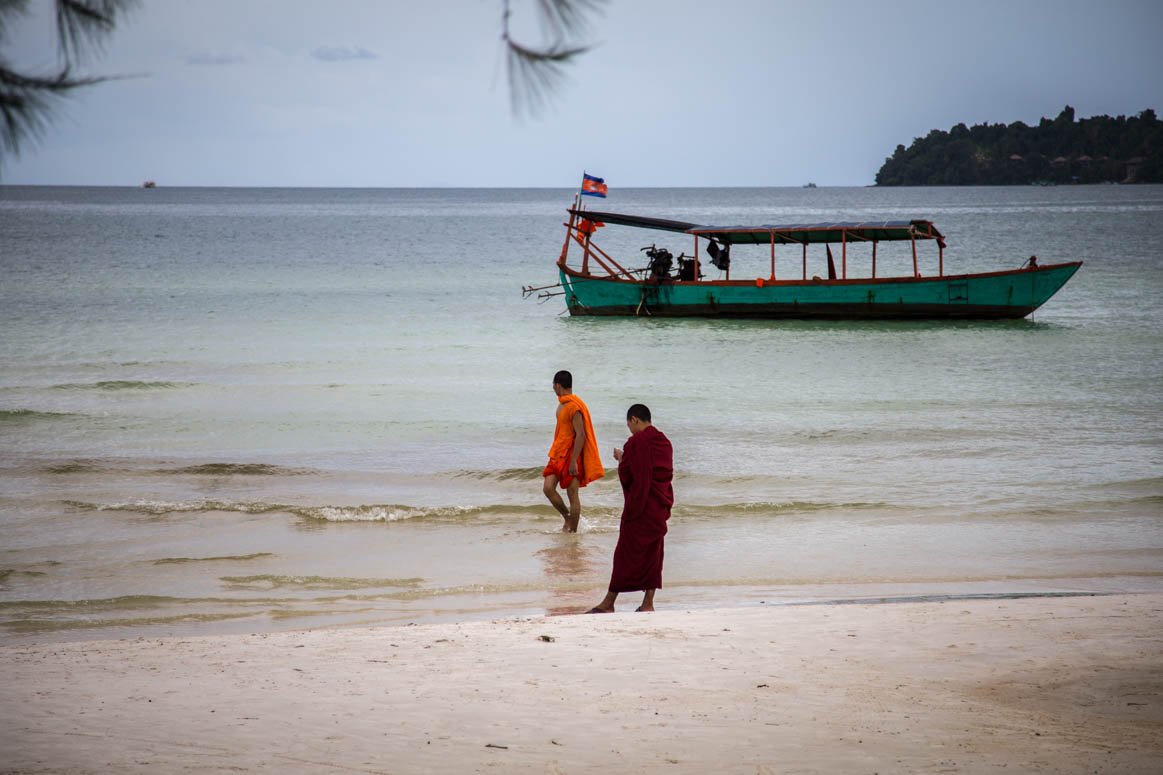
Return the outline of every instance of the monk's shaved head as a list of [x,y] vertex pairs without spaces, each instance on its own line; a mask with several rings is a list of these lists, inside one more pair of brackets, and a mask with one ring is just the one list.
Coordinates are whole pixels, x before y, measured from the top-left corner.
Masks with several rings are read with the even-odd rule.
[[563,388],[572,389],[572,376],[570,372],[566,370],[560,370],[554,376],[553,383],[559,385]]
[[643,404],[635,404],[630,406],[627,412],[627,420],[633,417],[645,422],[650,423],[651,421],[651,413],[648,407]]

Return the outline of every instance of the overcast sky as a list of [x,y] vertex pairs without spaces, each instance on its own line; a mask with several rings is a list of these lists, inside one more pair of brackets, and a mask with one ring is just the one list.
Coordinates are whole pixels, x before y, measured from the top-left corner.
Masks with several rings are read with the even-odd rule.
[[[536,120],[513,117],[503,68],[500,0],[144,0],[109,39],[104,55],[87,63],[85,72],[140,76],[93,86],[69,98],[40,142],[0,169],[0,182],[14,184],[136,185],[148,178],[164,186],[499,186],[575,187],[583,168],[605,177],[611,186],[865,185],[897,144],[958,123],[1036,122],[1072,104],[1078,117],[1163,111],[1163,3],[1158,0],[909,0],[780,2],[768,0],[612,0],[593,21],[594,50],[575,62],[553,106]],[[39,12],[9,35],[0,54],[10,62],[51,70],[56,54],[48,0],[33,0]],[[538,44],[538,28],[529,23],[534,0],[512,0],[523,42]]]

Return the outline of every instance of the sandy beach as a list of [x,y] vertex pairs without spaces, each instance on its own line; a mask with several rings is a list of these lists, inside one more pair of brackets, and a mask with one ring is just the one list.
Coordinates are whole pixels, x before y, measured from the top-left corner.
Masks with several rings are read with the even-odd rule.
[[767,607],[537,618],[484,622],[191,638],[121,640],[4,646],[0,736],[4,772],[344,771],[386,773],[473,772],[871,773],[902,772],[1159,772],[1163,764],[1163,594]]

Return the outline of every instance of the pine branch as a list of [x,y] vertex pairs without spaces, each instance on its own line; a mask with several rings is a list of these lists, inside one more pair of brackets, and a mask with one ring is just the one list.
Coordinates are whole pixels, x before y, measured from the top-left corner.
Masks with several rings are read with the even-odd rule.
[[[60,70],[54,75],[38,76],[18,71],[0,56],[0,165],[10,154],[18,156],[24,143],[39,138],[52,120],[56,105],[70,91],[111,79],[106,76],[72,76],[73,67],[90,51],[99,50],[121,16],[137,4],[139,0],[55,0],[58,43],[61,61]],[[28,12],[28,0],[0,0],[0,43],[17,20]]]
[[56,23],[61,54],[66,68],[83,59],[87,49],[100,50],[106,37],[113,31],[118,14],[136,4],[136,0],[56,0]]
[[535,116],[544,108],[566,80],[564,67],[576,57],[589,51],[593,46],[566,42],[577,38],[589,29],[589,15],[600,9],[604,0],[536,0],[539,17],[544,34],[551,39],[546,45],[536,48],[519,43],[510,34],[510,0],[504,0],[502,39],[506,46],[506,64],[512,113],[519,117],[523,115]]

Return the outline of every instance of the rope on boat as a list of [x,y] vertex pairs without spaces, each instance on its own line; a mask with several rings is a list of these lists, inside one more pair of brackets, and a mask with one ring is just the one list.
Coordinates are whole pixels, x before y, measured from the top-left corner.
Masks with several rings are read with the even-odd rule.
[[642,310],[645,309],[646,315],[649,316],[653,316],[648,307],[645,307],[647,288],[646,282],[644,281],[641,287],[641,296],[639,304],[635,312],[635,317],[640,316]]

